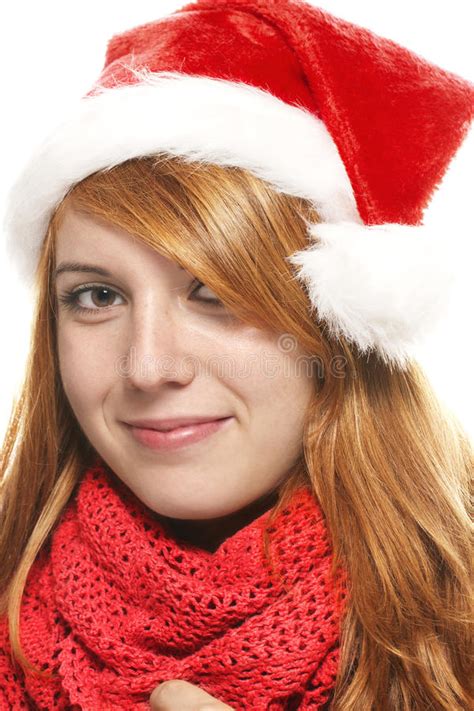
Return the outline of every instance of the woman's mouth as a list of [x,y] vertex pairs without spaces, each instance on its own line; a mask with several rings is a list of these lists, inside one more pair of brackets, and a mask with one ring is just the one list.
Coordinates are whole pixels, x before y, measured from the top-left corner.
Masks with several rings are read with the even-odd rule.
[[138,427],[124,423],[127,429],[138,443],[151,449],[158,451],[174,450],[189,445],[196,443],[221,430],[234,419],[233,416],[205,422],[186,425],[165,431],[150,428]]

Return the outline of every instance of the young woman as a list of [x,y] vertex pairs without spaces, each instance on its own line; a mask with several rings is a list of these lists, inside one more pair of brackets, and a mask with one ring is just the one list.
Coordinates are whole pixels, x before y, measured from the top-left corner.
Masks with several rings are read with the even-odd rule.
[[442,408],[410,349],[441,309],[450,277],[433,235],[421,223],[422,212],[472,120],[474,87],[398,46],[300,1],[200,0],[167,17],[111,38],[102,76],[77,109],[39,148],[10,193],[7,246],[21,276],[35,285],[35,318],[23,389],[14,408],[2,451],[0,554],[0,707],[11,709],[291,709],[459,711],[473,705],[469,489],[474,452],[459,422]]

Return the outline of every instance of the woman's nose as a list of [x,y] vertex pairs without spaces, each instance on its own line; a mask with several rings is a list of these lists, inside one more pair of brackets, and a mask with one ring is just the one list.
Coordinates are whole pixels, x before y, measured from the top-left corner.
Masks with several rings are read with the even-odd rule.
[[189,351],[190,338],[184,322],[185,316],[174,312],[170,306],[159,305],[156,300],[138,308],[131,319],[126,351],[121,359],[121,375],[127,379],[129,385],[138,389],[153,389],[166,382],[174,381],[186,384],[195,377],[196,355]]

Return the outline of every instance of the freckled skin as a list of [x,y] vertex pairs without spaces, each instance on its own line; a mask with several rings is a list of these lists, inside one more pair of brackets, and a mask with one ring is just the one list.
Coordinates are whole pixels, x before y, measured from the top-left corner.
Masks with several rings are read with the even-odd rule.
[[[58,346],[61,377],[67,397],[81,427],[92,445],[117,475],[152,511],[183,537],[212,551],[221,541],[273,505],[275,488],[282,482],[301,451],[304,414],[314,388],[310,370],[294,362],[303,355],[298,349],[286,353],[278,346],[278,336],[238,321],[223,305],[214,308],[203,300],[217,297],[208,287],[202,286],[194,301],[189,299],[193,275],[119,228],[80,212],[69,210],[57,234],[56,265],[70,261],[99,265],[112,273],[109,278],[93,273],[66,272],[57,277],[57,295],[84,285],[107,286],[113,293],[84,292],[79,298],[79,304],[101,312],[87,315],[77,314],[60,304],[58,316]],[[175,416],[183,413],[234,416],[228,428],[197,443],[171,452],[155,452],[136,442],[122,423],[128,419]]]

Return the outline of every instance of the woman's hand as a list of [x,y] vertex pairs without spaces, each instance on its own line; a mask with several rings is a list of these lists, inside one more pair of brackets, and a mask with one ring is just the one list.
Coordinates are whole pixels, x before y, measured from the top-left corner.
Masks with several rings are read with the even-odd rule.
[[162,683],[154,689],[150,697],[150,708],[154,711],[234,711],[231,707],[213,697],[198,687],[186,681],[174,679]]

